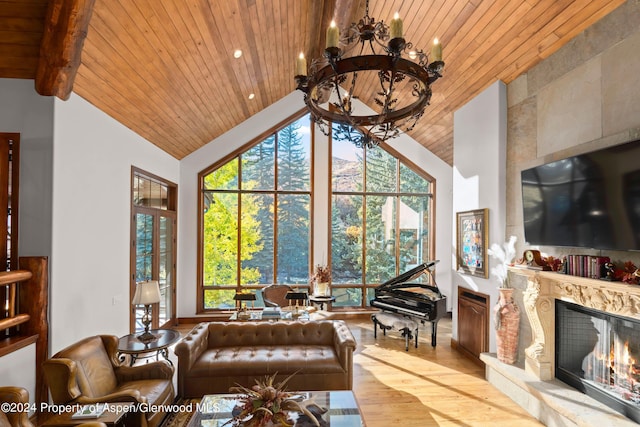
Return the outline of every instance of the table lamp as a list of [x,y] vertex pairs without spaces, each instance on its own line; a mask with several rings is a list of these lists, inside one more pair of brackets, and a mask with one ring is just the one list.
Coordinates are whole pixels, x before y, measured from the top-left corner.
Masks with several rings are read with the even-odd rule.
[[144,305],[144,314],[141,320],[144,325],[144,332],[140,335],[136,337],[143,342],[149,342],[155,340],[156,336],[149,332],[151,321],[152,323],[152,315],[151,308],[152,304],[159,303],[161,299],[161,296],[158,281],[153,280],[149,281],[137,282],[136,289],[132,302],[133,306]]
[[[239,319],[249,319],[250,315],[247,310],[246,301],[252,301],[252,309],[253,307],[253,303],[256,299],[256,295],[252,293],[248,292],[237,292],[234,297],[235,302],[236,300],[237,308],[239,309],[237,317]],[[242,301],[245,301],[244,305],[243,305]]]
[[293,301],[295,301],[293,316],[298,318],[299,314],[299,304],[302,300],[302,306],[306,305],[306,303],[308,296],[306,292],[291,291],[286,294],[285,298],[289,301],[290,307]]

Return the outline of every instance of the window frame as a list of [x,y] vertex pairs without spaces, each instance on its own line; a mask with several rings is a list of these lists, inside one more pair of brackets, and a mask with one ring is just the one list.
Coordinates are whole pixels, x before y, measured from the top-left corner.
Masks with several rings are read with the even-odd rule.
[[[130,225],[130,238],[131,242],[130,253],[130,291],[129,302],[133,299],[136,288],[137,255],[136,250],[137,233],[136,226],[136,215],[142,214],[154,217],[153,242],[152,276],[147,280],[159,280],[160,256],[159,244],[160,228],[160,218],[164,217],[169,219],[173,222],[172,233],[173,244],[171,261],[173,268],[173,280],[170,299],[171,307],[171,316],[163,324],[159,324],[160,308],[160,303],[152,304],[152,321],[151,328],[155,329],[177,323],[177,303],[176,298],[178,282],[177,267],[177,225],[178,203],[178,185],[170,181],[136,167],[132,165],[131,172],[130,197],[131,208]],[[166,209],[139,205],[134,202],[134,185],[137,177],[141,177],[150,181],[158,183],[167,188],[167,204]],[[131,305],[130,318],[130,333],[136,333],[136,306]]]
[[[307,110],[303,109],[283,120],[220,159],[198,173],[198,196],[197,219],[197,281],[196,314],[229,312],[230,310],[215,308],[205,308],[204,303],[205,291],[213,288],[204,284],[204,205],[204,195],[206,190],[204,186],[204,177],[261,143],[271,135],[276,135],[281,130],[308,114]],[[309,227],[309,267],[311,271],[313,258],[314,190],[313,180],[314,172],[315,131],[313,123],[311,127],[310,148],[311,155],[310,162],[310,187],[308,193],[310,198]],[[252,289],[256,291],[262,288],[266,284],[241,286],[239,279],[234,286],[216,286],[215,289]],[[247,193],[258,194],[262,193],[293,194],[301,194],[297,192],[276,189],[263,192],[259,190],[248,191],[238,190],[238,194]],[[273,271],[277,272],[278,259],[274,258]],[[277,227],[273,232],[277,234]]]
[[[327,250],[329,254],[329,265],[332,266],[332,225],[333,220],[332,211],[334,200],[334,195],[354,195],[363,197],[363,236],[366,236],[366,199],[367,195],[374,197],[385,197],[392,196],[396,201],[413,194],[400,191],[400,172],[402,163],[413,172],[429,182],[429,200],[428,204],[429,216],[428,225],[429,229],[428,246],[429,254],[435,254],[436,229],[435,221],[436,179],[402,154],[385,142],[381,142],[376,149],[383,149],[388,154],[397,159],[396,166],[396,192],[368,192],[365,185],[362,191],[358,192],[334,192],[332,183],[333,177],[333,139],[329,136],[328,176],[329,184],[328,229]],[[361,306],[349,306],[337,307],[332,305],[332,311],[348,311],[356,309],[370,309],[367,298],[368,290],[377,288],[382,283],[366,283],[366,237],[363,237],[362,252],[365,268],[362,272],[362,281],[358,283],[348,283],[342,284],[331,282],[332,289],[361,289]],[[396,258],[395,277],[401,274],[398,260],[400,248],[399,241],[401,233],[395,232],[395,250],[394,257]],[[363,183],[366,183],[366,149],[363,149],[365,165],[363,169]],[[396,214],[394,221],[396,231],[400,231],[399,226],[400,217]],[[432,280],[432,275],[428,280]]]
[[[311,120],[311,156],[310,209],[309,218],[310,222],[309,277],[311,277],[313,268],[319,260],[315,258],[314,247],[322,256],[322,264],[332,265],[331,255],[331,225],[333,196],[332,179],[332,138],[319,135]],[[251,140],[222,157],[198,173],[197,228],[196,314],[230,313],[234,309],[204,308],[205,291],[212,288],[204,285],[204,248],[204,177],[250,149],[308,113],[307,109],[302,109],[261,133]],[[430,213],[428,221],[429,233],[427,247],[430,255],[435,256],[436,229],[435,225],[436,207],[435,203],[437,182],[433,176],[384,141],[379,148],[384,150],[413,172],[429,182],[429,195],[428,208]],[[367,305],[367,291],[381,285],[377,283],[364,284],[366,283],[335,285],[331,286],[349,288],[358,287],[362,289],[362,306],[333,307],[330,303],[330,311],[345,311],[371,308]],[[315,214],[323,214],[327,216],[327,231],[317,229]],[[317,179],[328,179],[326,194],[316,194]],[[240,285],[237,280],[235,285],[227,289],[259,289],[264,285]],[[326,158],[326,165],[316,165],[316,154]],[[393,195],[399,198],[411,194],[398,191]],[[314,235],[321,238],[319,247],[316,247]],[[325,168],[324,176],[318,176],[316,169],[321,170]],[[396,275],[401,273],[399,263],[396,263]],[[329,144],[325,153],[321,143]],[[277,272],[277,259],[274,259],[274,267]],[[326,237],[326,248],[322,241]],[[321,189],[325,184],[318,184]],[[216,287],[217,290],[225,287]]]

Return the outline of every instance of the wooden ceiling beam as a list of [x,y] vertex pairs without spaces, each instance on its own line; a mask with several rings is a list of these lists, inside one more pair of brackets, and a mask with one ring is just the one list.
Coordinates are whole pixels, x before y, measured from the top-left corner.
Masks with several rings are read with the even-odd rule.
[[81,53],[91,17],[95,0],[51,0],[48,9],[44,25],[44,31],[40,48],[40,55],[36,72],[35,85],[36,91],[42,96],[56,96],[63,100],[67,100],[72,92],[75,77],[81,62]]

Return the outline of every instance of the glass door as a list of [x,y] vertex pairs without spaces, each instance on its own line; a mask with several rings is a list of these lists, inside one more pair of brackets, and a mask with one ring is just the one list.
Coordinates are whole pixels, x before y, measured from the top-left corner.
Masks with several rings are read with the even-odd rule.
[[162,325],[168,323],[175,317],[173,307],[174,283],[175,257],[174,249],[175,237],[174,229],[175,219],[160,214],[159,221],[160,219],[159,248],[159,265],[158,278],[160,287],[161,299],[159,306],[159,324]]
[[[152,320],[151,327],[155,329],[170,325],[175,323],[175,309],[176,232],[176,203],[175,196],[177,188],[172,184],[134,169],[132,179],[132,223],[131,296],[135,294],[136,284],[141,281],[156,280],[159,284],[161,299],[159,304],[154,304],[152,308]],[[144,327],[142,320],[144,313],[144,306],[137,306],[132,309],[130,328],[132,332],[142,331]]]
[[[136,283],[153,279],[154,265],[154,228],[155,218],[153,214],[135,213],[135,277],[133,285],[134,287],[133,291],[135,294],[135,285]],[[138,332],[144,330],[144,326],[142,322],[142,317],[144,314],[144,307],[139,305],[133,307],[134,313],[134,324],[132,328],[132,332]],[[158,325],[157,320],[158,316],[154,314],[153,319],[152,327],[157,329]]]

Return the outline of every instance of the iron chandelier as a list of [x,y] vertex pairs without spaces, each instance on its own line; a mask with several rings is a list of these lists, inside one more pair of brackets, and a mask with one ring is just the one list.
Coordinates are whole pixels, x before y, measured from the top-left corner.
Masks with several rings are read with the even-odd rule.
[[[316,123],[325,135],[329,135],[333,129],[333,139],[348,140],[359,147],[371,148],[386,140],[398,136],[401,130],[410,131],[421,117],[431,97],[431,84],[440,78],[444,65],[441,45],[436,39],[429,55],[413,48],[413,44],[403,38],[403,23],[397,13],[389,25],[369,17],[369,4],[366,0],[365,15],[358,23],[352,23],[342,36],[333,21],[327,30],[326,45],[323,57],[313,59],[309,70],[302,52],[297,60],[295,80],[298,89],[304,92],[304,101],[310,112],[311,120]],[[369,105],[374,105],[375,111],[371,114],[356,111],[355,99],[370,100]],[[350,54],[359,46],[357,54]]]

